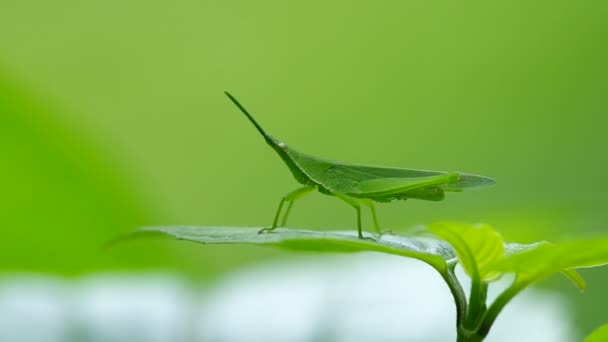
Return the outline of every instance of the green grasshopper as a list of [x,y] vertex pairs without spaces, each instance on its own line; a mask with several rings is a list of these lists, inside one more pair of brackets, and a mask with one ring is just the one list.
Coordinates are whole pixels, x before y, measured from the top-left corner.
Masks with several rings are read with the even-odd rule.
[[358,237],[363,238],[361,219],[361,206],[364,205],[370,208],[375,230],[381,234],[376,213],[374,202],[388,202],[396,200],[418,199],[422,200],[437,201],[443,200],[446,191],[458,192],[468,189],[489,187],[495,184],[495,180],[483,176],[453,172],[444,172],[348,164],[305,154],[295,150],[283,142],[266,133],[249,112],[229,93],[225,92],[232,102],[236,105],[255,127],[268,143],[279,155],[288,167],[296,180],[304,186],[284,195],[280,202],[271,227],[262,229],[260,233],[272,231],[279,226],[280,215],[286,201],[288,205],[281,221],[281,226],[285,226],[290,212],[295,201],[303,196],[316,190],[323,194],[334,196],[344,201],[356,210],[357,220]]

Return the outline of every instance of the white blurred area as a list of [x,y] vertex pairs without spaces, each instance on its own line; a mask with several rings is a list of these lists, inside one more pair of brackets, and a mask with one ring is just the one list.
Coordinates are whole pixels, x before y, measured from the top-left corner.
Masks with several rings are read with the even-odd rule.
[[[270,263],[233,273],[206,288],[193,288],[184,278],[171,274],[109,274],[93,275],[82,279],[70,280],[32,275],[6,275],[0,278],[0,341],[36,342],[75,341],[158,342],[173,341],[237,342],[288,341],[292,342],[343,341],[400,341],[454,341],[455,308],[449,290],[434,270],[422,263],[397,257],[370,253],[335,256],[318,256],[304,255],[298,258]],[[564,299],[555,294],[528,289],[511,303],[499,318],[487,341],[571,342],[576,339]]]

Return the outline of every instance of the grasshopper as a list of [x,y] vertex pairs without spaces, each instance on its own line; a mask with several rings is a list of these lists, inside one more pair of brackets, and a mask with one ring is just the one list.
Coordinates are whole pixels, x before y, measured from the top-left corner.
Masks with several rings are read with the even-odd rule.
[[390,167],[384,167],[350,164],[312,156],[298,151],[290,147],[285,143],[267,133],[246,109],[230,93],[224,92],[229,98],[249,120],[266,141],[285,163],[298,183],[303,186],[286,194],[280,201],[271,227],[262,229],[260,233],[271,232],[279,226],[279,220],[285,203],[288,203],[280,225],[285,226],[294,203],[298,199],[314,191],[339,198],[354,208],[356,212],[358,237],[363,238],[361,219],[361,205],[370,207],[374,227],[377,233],[382,234],[378,221],[374,202],[389,202],[395,200],[420,199],[420,200],[437,201],[443,200],[446,192],[458,192],[475,188],[485,188],[495,184],[495,180],[484,176],[455,172],[430,171]]

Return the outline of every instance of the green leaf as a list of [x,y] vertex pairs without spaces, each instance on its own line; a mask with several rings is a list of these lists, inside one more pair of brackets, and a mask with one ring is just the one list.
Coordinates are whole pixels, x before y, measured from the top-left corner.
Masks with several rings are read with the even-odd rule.
[[585,240],[579,240],[556,244],[542,243],[537,244],[536,248],[528,249],[511,255],[492,267],[495,269],[509,272],[522,273],[555,273],[570,269],[592,267],[608,264],[608,238]]
[[204,244],[238,244],[271,245],[292,249],[321,252],[349,252],[372,251],[398,255],[420,260],[430,265],[442,273],[446,272],[447,262],[455,260],[455,256],[450,246],[444,242],[428,236],[415,236],[405,237],[387,234],[374,241],[368,233],[368,239],[359,239],[355,231],[316,231],[296,229],[279,228],[269,233],[258,233],[262,227],[212,227],[190,226],[177,226],[175,227],[142,227],[129,236],[135,237],[152,234],[161,234],[171,236],[178,239],[196,242]]
[[585,283],[581,276],[574,270],[578,268],[593,267],[608,264],[608,239],[602,237],[601,239],[583,240],[573,241],[556,244],[551,244],[546,242],[538,243],[534,247],[519,251],[496,263],[492,268],[498,271],[515,273],[525,282],[530,282],[561,272],[566,276],[581,290],[585,288]]
[[[505,256],[507,257],[515,254],[527,252],[534,250],[540,246],[548,244],[548,242],[544,241],[529,244],[509,243],[505,243]],[[561,273],[572,282],[575,287],[582,291],[586,289],[586,282],[582,277],[576,270],[572,269],[562,270]],[[498,261],[499,263],[502,261]]]
[[542,245],[547,244],[547,242],[545,241],[541,241],[537,242],[528,244],[512,243],[506,243],[504,244],[505,250],[505,257],[508,257],[512,255],[529,251],[533,250],[537,248]]
[[[473,225],[447,222],[442,222],[430,225],[429,230],[438,237],[447,241],[453,247],[464,270],[471,278],[486,281],[494,280],[500,276],[500,272],[491,269],[490,266],[505,256],[505,245],[500,234],[493,230],[491,226],[484,224]],[[510,249],[524,248],[528,248],[524,245],[512,245]]]
[[157,249],[138,254],[125,250],[98,258],[97,251],[100,242],[143,223],[158,218],[144,203],[122,167],[120,161],[113,158],[95,142],[95,132],[85,132],[78,129],[78,122],[63,122],[67,118],[76,116],[62,114],[62,108],[49,105],[46,97],[41,101],[30,88],[13,79],[0,67],[0,216],[2,220],[2,247],[0,251],[0,269],[4,272],[33,272],[73,274],[101,269],[110,269],[155,264],[173,259],[171,249]]
[[605,324],[596,330],[585,339],[584,342],[603,342],[608,341],[608,324]]

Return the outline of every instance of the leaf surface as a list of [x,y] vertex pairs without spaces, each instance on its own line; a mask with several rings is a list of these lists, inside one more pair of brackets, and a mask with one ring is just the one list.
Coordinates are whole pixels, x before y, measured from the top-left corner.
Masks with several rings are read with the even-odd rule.
[[[432,266],[440,272],[444,272],[448,261],[455,261],[455,254],[447,243],[428,236],[412,236],[406,237],[386,234],[375,240],[358,238],[355,231],[319,231],[285,228],[278,228],[272,232],[259,234],[258,232],[262,227],[174,226],[176,227],[144,227],[137,230],[129,236],[134,237],[152,234],[167,235],[179,239],[205,244],[238,244],[271,245],[292,249],[320,252],[353,252],[372,251],[398,255],[418,259]],[[366,237],[371,238],[372,234],[366,234]]]

